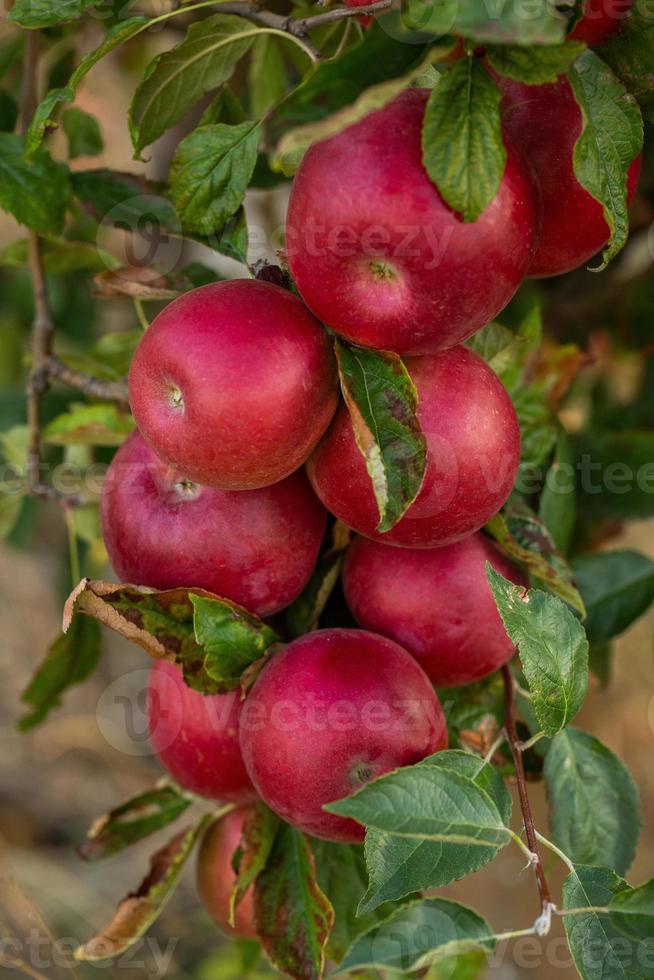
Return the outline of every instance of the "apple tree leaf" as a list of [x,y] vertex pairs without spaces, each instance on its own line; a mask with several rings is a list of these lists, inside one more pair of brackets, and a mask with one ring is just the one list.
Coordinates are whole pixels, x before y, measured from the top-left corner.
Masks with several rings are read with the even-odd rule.
[[573,562],[572,567],[577,585],[583,597],[587,612],[585,626],[590,643],[602,644],[623,632],[649,608],[654,600],[654,561],[645,555],[631,550],[616,550],[577,557]]
[[[369,879],[367,891],[361,900],[360,912],[367,912],[387,901],[394,901],[430,888],[442,887],[471,873],[493,860],[499,851],[495,843],[483,847],[446,841],[418,840],[400,837],[390,832],[368,829],[365,840],[365,856]],[[439,753],[419,764],[459,774],[470,780],[490,797],[495,804],[504,824],[508,826],[511,814],[511,798],[498,771],[473,754],[457,750],[447,750]]]
[[89,829],[85,842],[78,847],[77,852],[86,861],[96,861],[113,855],[163,828],[173,822],[191,805],[192,798],[170,782],[165,781],[156,787],[135,796],[111,810],[110,812],[95,820]]
[[641,151],[643,144],[643,121],[637,102],[605,62],[590,49],[577,59],[568,74],[571,87],[582,114],[583,128],[575,147],[573,157],[575,175],[583,187],[603,206],[604,216],[611,233],[609,243],[604,251],[602,264],[596,271],[604,268],[626,243],[629,231],[629,220],[627,198],[627,173],[631,164]]
[[502,136],[500,111],[501,93],[479,59],[464,57],[447,68],[432,91],[426,106],[422,131],[422,152],[425,169],[447,204],[467,222],[474,222],[495,197],[500,186],[506,165],[507,153]]
[[403,7],[403,21],[406,27],[416,31],[439,35],[446,34],[456,34],[476,42],[516,44],[523,45],[552,44],[563,41],[568,29],[568,21],[549,0],[537,0],[530,5],[528,17],[520,0],[508,0],[500,6],[482,3],[461,3],[456,0],[408,0]]
[[335,340],[335,348],[342,392],[351,417],[356,443],[365,460],[380,514],[379,531],[389,531],[400,519],[416,498],[422,486],[426,465],[426,442],[417,418],[418,398],[416,389],[400,357],[395,354],[370,350]]
[[300,831],[288,824],[281,822],[265,868],[256,878],[254,898],[256,931],[264,950],[275,967],[295,980],[321,977],[324,971],[326,946],[334,919],[333,908],[317,882],[314,858],[307,840]]
[[568,41],[561,44],[556,44],[539,47],[509,46],[491,47],[487,54],[488,61],[494,70],[500,75],[525,84],[538,85],[556,82],[558,77],[566,72],[579,55],[585,50],[585,44],[578,42]]
[[157,918],[179,882],[180,876],[191,854],[196,842],[203,832],[211,818],[208,814],[194,826],[186,829],[177,834],[162,848],[153,855],[150,862],[150,870],[137,889],[120,902],[111,920],[92,938],[75,950],[75,959],[80,961],[97,962],[115,958],[131,947],[150,927]]
[[457,902],[439,898],[432,898],[405,905],[381,923],[374,926],[356,940],[336,971],[338,975],[367,968],[397,972],[404,974],[427,970],[432,966],[447,957],[472,950],[492,951],[495,945],[493,934],[487,922],[471,909]]
[[638,791],[628,770],[621,760],[597,739],[583,731],[568,726],[553,738],[546,757],[544,770],[551,810],[551,831],[554,842],[576,863],[609,866],[624,875],[633,860],[641,823]]
[[515,585],[501,575],[487,562],[487,574],[497,607],[508,635],[517,647],[524,674],[531,692],[533,706],[540,726],[545,735],[552,737],[571,722],[585,701],[588,685],[588,643],[582,625],[569,608],[558,597],[536,590],[529,590]]

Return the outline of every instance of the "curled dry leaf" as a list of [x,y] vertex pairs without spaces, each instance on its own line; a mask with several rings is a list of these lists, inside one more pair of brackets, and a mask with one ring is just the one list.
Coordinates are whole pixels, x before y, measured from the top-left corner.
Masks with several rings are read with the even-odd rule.
[[94,276],[94,295],[99,298],[110,298],[121,295],[139,299],[164,300],[173,299],[180,295],[180,290],[172,289],[168,279],[153,268],[144,266],[122,266],[115,269],[108,269]]
[[83,961],[97,961],[111,959],[121,954],[143,935],[158,916],[177,884],[182,870],[190,855],[196,841],[211,819],[208,815],[194,827],[187,828],[176,835],[162,848],[153,855],[150,862],[150,870],[136,891],[126,896],[119,904],[111,921],[92,938],[76,950],[75,959]]

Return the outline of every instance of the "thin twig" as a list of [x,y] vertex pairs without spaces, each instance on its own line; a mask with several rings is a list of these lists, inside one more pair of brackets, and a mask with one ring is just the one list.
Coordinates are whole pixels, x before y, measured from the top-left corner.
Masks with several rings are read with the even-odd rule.
[[289,28],[290,32],[302,35],[320,26],[353,16],[369,16],[391,9],[394,0],[379,0],[377,2],[355,7],[336,7],[319,14],[308,17],[290,20],[293,26]]
[[50,355],[44,367],[48,379],[57,380],[66,385],[80,391],[84,394],[93,399],[112,401],[127,409],[129,405],[127,384],[126,380],[110,381],[98,378],[81,371],[75,370],[54,356]]
[[533,856],[533,864],[539,891],[541,906],[541,915],[550,917],[554,904],[538,849],[538,840],[526,784],[525,772],[515,718],[515,697],[513,677],[507,664],[506,665],[501,669],[504,683],[505,726],[516,772],[518,791],[528,847]]

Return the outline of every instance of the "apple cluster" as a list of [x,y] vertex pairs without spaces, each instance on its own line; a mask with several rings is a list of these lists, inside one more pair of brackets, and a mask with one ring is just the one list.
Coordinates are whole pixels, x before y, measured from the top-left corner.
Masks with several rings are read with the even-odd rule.
[[[287,218],[287,261],[297,293],[259,280],[221,281],[184,294],[160,313],[137,346],[129,377],[130,403],[138,428],[117,452],[104,484],[101,511],[104,538],[115,572],[125,581],[162,589],[182,586],[209,590],[264,618],[276,615],[299,597],[313,573],[330,513],[357,533],[345,559],[342,588],[359,629],[319,629],[289,643],[266,663],[244,701],[239,693],[205,696],[186,686],[178,665],[158,661],[152,669],[148,701],[152,745],[162,763],[180,784],[200,795],[240,805],[208,833],[200,859],[200,890],[217,922],[227,923],[232,865],[228,864],[250,804],[259,797],[279,816],[310,834],[333,841],[362,842],[363,829],[353,821],[326,812],[323,807],[394,768],[414,763],[448,746],[444,713],[434,688],[470,683],[498,669],[514,653],[489,592],[486,562],[519,584],[523,574],[502,556],[482,530],[512,491],[520,458],[520,427],[509,395],[488,365],[463,342],[504,309],[526,276],[554,276],[582,264],[604,246],[610,234],[600,205],[578,184],[572,158],[583,118],[565,78],[555,84],[529,87],[500,78],[507,163],[499,191],[477,221],[467,224],[444,201],[422,164],[421,131],[428,91],[409,88],[384,107],[309,149],[293,183]],[[377,501],[349,409],[339,398],[332,332],[354,344],[401,355],[418,395],[418,418],[427,446],[426,475],[418,496],[391,530],[380,533]],[[253,912],[244,901],[235,922],[238,933],[251,935]],[[641,161],[633,161],[628,188],[633,193]]]

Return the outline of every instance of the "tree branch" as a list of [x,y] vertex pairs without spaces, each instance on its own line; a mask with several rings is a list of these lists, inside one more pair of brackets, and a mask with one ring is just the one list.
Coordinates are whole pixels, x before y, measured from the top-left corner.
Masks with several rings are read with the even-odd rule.
[[122,407],[129,409],[128,389],[126,380],[112,381],[104,380],[74,369],[58,359],[51,354],[46,363],[48,379],[57,380],[66,385],[80,391],[92,399],[115,401]]
[[548,921],[555,906],[552,897],[538,849],[538,840],[527,790],[521,745],[517,730],[515,718],[515,703],[514,680],[508,665],[503,665],[502,670],[504,686],[505,726],[516,772],[518,791],[528,847],[533,856],[533,863],[539,891],[541,906],[541,916]]

